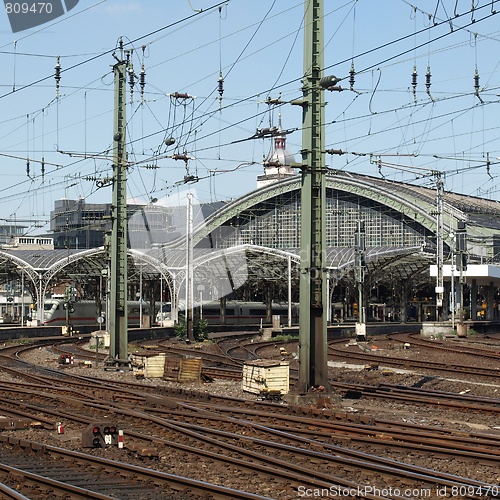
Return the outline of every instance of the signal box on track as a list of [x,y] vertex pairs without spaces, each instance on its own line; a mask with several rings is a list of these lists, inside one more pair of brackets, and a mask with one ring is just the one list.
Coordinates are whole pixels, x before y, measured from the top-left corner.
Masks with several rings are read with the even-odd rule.
[[118,446],[119,440],[119,428],[116,423],[108,422],[97,422],[89,425],[82,433],[82,447],[89,448],[104,448],[112,446]]

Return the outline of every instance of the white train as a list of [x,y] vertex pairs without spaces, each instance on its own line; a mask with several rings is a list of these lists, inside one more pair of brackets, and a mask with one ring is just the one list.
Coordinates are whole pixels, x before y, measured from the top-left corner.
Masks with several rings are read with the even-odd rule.
[[[266,321],[267,309],[266,304],[259,302],[227,301],[226,306],[225,324],[230,325],[242,325],[249,324],[256,325]],[[219,301],[204,302],[201,309],[201,317],[207,321],[209,325],[216,325],[221,324],[221,310]],[[156,324],[160,326],[173,326],[172,311],[172,306],[169,302],[163,304],[161,311],[156,316]],[[288,319],[288,304],[284,303],[276,304],[275,302],[272,306],[272,316],[279,315],[281,323],[287,323]],[[292,302],[292,323],[298,323],[298,304]],[[184,304],[182,301],[179,307],[179,317],[184,316]],[[200,317],[199,303],[195,308],[194,314],[196,318]]]
[[[69,321],[73,326],[98,325],[99,312],[97,302],[90,300],[72,301],[72,308],[75,310],[69,314]],[[44,304],[43,325],[50,326],[66,326],[67,317],[63,299],[46,299]],[[127,306],[128,310],[128,324],[131,326],[140,326],[141,306],[140,301],[129,301]],[[143,301],[142,304],[142,317],[149,316],[149,305]],[[33,308],[31,319],[35,321],[38,317],[38,311]],[[103,304],[100,310],[105,311],[105,305]]]

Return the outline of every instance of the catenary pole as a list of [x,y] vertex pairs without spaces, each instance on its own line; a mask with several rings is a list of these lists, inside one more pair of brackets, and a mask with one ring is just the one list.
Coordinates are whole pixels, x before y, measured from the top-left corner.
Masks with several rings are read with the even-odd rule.
[[113,146],[113,184],[112,207],[112,224],[110,258],[111,263],[110,284],[110,354],[108,363],[119,366],[128,364],[128,324],[127,301],[127,228],[126,183],[127,164],[126,143],[126,105],[125,92],[127,63],[121,56],[117,63],[113,66],[115,107]]
[[327,346],[327,328],[326,313],[327,295],[326,230],[326,191],[324,147],[324,91],[320,85],[324,63],[323,52],[324,47],[323,20],[323,0],[305,0],[304,55],[303,100],[301,104],[303,112],[302,160],[301,169],[301,229],[299,355],[299,377],[296,389],[300,392],[307,392],[311,389],[322,388],[329,393]]

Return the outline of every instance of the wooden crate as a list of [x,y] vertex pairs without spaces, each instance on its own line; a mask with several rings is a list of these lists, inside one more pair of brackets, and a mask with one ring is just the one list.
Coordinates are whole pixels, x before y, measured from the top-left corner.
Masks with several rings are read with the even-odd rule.
[[189,382],[198,381],[201,379],[202,359],[197,357],[188,357],[178,356],[176,357],[170,356],[165,359],[164,378],[168,380],[180,382]]
[[160,353],[146,352],[148,353],[132,354],[132,363],[133,369],[136,375],[145,377],[146,378],[163,378],[164,376],[165,363],[166,353]]
[[180,368],[181,356],[174,356],[170,355],[165,358],[164,373],[164,379],[171,381],[178,381]]
[[288,393],[289,389],[289,363],[285,361],[267,360],[257,360],[246,362],[243,367],[243,373],[242,390],[250,393],[259,394],[263,391],[269,390],[274,391],[280,391],[282,395]]
[[186,357],[181,359],[181,361],[178,382],[187,382],[198,381],[201,379],[202,359],[195,357]]

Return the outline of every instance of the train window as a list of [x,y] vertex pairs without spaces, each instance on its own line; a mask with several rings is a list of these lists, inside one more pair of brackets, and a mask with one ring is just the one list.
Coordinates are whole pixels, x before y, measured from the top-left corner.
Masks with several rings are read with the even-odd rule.
[[266,315],[266,314],[265,310],[261,309],[249,309],[249,314],[250,316],[265,317]]
[[220,309],[216,308],[203,308],[203,314],[206,316],[219,316],[220,314]]
[[[218,308],[203,308],[203,315],[206,316],[214,316],[219,317],[222,311]],[[226,315],[235,315],[235,309],[231,308],[230,309],[226,309]]]
[[279,308],[281,309],[273,309],[272,311],[272,315],[277,315],[286,313],[288,311],[284,308]]

